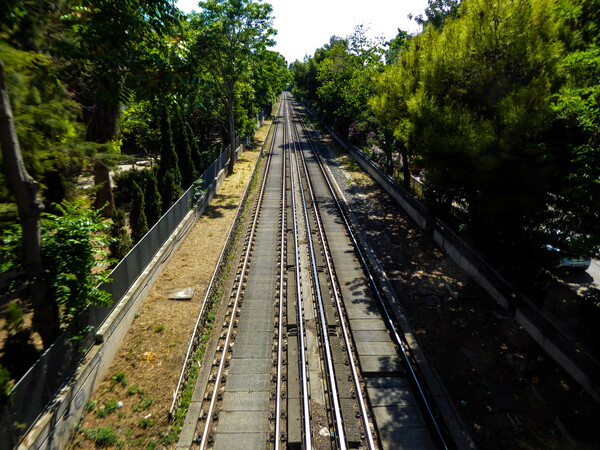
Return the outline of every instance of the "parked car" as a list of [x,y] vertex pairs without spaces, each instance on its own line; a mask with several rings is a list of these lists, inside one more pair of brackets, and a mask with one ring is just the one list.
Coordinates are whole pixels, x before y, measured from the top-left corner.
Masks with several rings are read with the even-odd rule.
[[552,252],[556,252],[560,258],[557,267],[559,268],[579,270],[584,271],[588,269],[591,263],[591,256],[588,254],[582,254],[568,253],[560,248],[554,247],[548,244],[546,246],[547,250]]

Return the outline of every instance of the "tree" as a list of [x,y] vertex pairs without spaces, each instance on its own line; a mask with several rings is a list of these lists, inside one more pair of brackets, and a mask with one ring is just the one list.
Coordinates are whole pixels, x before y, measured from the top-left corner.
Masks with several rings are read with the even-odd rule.
[[60,325],[58,317],[58,311],[48,295],[48,285],[42,276],[43,272],[40,217],[43,207],[41,200],[38,195],[39,185],[27,172],[24,165],[12,116],[9,96],[6,86],[2,61],[0,62],[0,137],[5,175],[8,180],[16,200],[22,229],[22,254],[23,266],[28,280],[29,293],[34,309],[34,323],[44,343],[44,347],[49,347],[60,332]]
[[[425,17],[421,15],[414,17],[415,21],[425,28],[428,24],[437,29],[443,28],[445,21],[449,18],[453,18],[457,16],[459,11],[459,7],[461,0],[428,0],[428,5],[425,11]],[[414,18],[410,14],[409,19]]]
[[233,173],[235,162],[236,125],[235,116],[236,87],[249,71],[251,61],[264,49],[274,44],[272,37],[276,33],[272,26],[272,6],[268,4],[255,3],[251,0],[206,0],[199,3],[202,12],[195,18],[195,35],[193,49],[199,69],[209,74],[212,83],[217,87],[222,104],[227,112],[230,149],[229,173]]
[[[565,45],[573,45],[583,34],[561,19],[560,10],[565,17],[579,17],[573,10],[582,12],[578,4],[564,3],[558,8],[550,0],[516,1],[469,0],[462,3],[454,20],[445,22],[443,28],[431,26],[412,40],[407,50],[401,52],[397,61],[377,81],[378,95],[371,101],[378,116],[388,118],[394,126],[396,136],[411,154],[422,158],[427,169],[427,200],[436,212],[447,215],[453,205],[460,213],[453,217],[487,255],[500,264],[519,282],[552,263],[544,254],[546,243],[552,244],[558,233],[598,235],[598,229],[583,223],[597,223],[598,199],[593,180],[597,180],[593,133],[585,135],[584,127],[566,125],[586,122],[594,110],[592,90],[597,84],[598,76],[584,77],[587,81],[580,85],[571,69],[568,61],[579,60],[579,56],[566,56]],[[595,67],[592,59],[586,59],[585,67]],[[572,198],[580,204],[578,209],[566,199]],[[577,88],[571,91],[559,88],[570,85]],[[578,101],[574,92],[586,94]],[[581,3],[592,6],[593,0]],[[589,72],[576,70],[580,75]]]
[[109,246],[111,257],[118,262],[124,258],[132,247],[132,240],[129,233],[125,227],[126,223],[125,212],[119,209],[115,209],[113,213],[112,224],[111,224],[109,233],[112,240]]
[[151,228],[161,217],[162,205],[162,198],[158,186],[155,170],[147,170],[145,174],[144,195],[145,201],[145,213],[149,227]]
[[178,160],[182,163],[177,165],[181,167],[182,186],[185,190],[192,184],[195,179],[196,171],[194,163],[192,159],[192,152],[189,140],[189,135],[186,129],[186,125],[180,106],[175,102],[173,106],[174,111],[173,124],[173,139],[174,147],[176,151]]
[[135,244],[141,240],[148,232],[148,226],[145,211],[145,204],[144,193],[138,184],[134,180],[133,184],[132,203],[132,207],[129,220],[131,229],[132,231],[131,236],[134,243]]
[[171,122],[167,105],[163,103],[160,107],[161,156],[161,159],[157,175],[162,202],[162,213],[165,213],[179,196],[181,189],[182,178],[178,163],[178,157],[175,151],[172,137]]

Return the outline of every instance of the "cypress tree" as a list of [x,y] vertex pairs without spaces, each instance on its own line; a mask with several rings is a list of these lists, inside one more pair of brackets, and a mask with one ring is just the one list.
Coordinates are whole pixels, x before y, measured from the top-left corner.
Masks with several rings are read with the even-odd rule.
[[165,214],[172,205],[176,202],[179,197],[180,193],[180,185],[176,182],[176,178],[173,170],[168,170],[163,178],[161,182],[160,188],[161,194],[163,200],[162,207],[162,213]]
[[195,167],[191,155],[191,146],[189,140],[189,136],[186,130],[186,123],[183,118],[180,106],[175,103],[175,118],[174,116],[175,123],[173,127],[173,139],[175,148],[180,164],[182,179],[182,186],[185,190],[193,183],[195,174]]
[[202,155],[197,141],[194,133],[191,127],[187,121],[185,123],[185,132],[187,133],[191,151],[191,157],[194,163],[194,167],[196,171],[194,177],[195,179],[199,177],[201,173],[203,163],[202,162]]
[[162,206],[162,197],[159,191],[157,178],[154,170],[150,170],[146,172],[146,180],[144,192],[145,202],[145,213],[149,227],[151,227],[158,221],[161,216]]
[[110,229],[110,237],[114,239],[109,246],[111,257],[119,261],[124,258],[132,246],[132,240],[130,235],[126,228],[125,211],[116,208],[113,213],[112,222]]
[[[174,148],[171,125],[168,109],[165,104],[161,104],[160,111],[160,131],[161,139],[160,144],[161,159],[158,172],[159,185],[164,184],[163,180],[166,174],[169,170],[173,170],[174,182],[181,187],[181,175],[178,163],[178,158]],[[165,193],[161,192],[164,199]]]
[[132,208],[130,214],[130,225],[132,232],[132,238],[134,243],[137,243],[148,231],[148,225],[144,209],[145,209],[144,193],[135,180],[133,184]]

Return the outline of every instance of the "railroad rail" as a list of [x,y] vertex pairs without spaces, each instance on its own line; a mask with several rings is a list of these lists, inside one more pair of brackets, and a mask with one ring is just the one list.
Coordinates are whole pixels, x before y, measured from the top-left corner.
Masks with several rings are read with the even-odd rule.
[[284,93],[276,116],[263,176],[256,198],[222,326],[213,330],[219,337],[207,383],[195,392],[202,396],[198,417],[187,419],[195,428],[193,443],[180,442],[178,448],[279,448],[383,449],[410,446],[417,448],[450,448],[454,447],[416,368],[410,351],[389,309],[337,196],[335,181],[330,180],[319,155],[318,146],[288,94]]

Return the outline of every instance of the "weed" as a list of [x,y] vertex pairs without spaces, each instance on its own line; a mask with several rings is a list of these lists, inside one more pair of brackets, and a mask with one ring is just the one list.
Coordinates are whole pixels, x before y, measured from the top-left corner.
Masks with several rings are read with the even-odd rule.
[[101,427],[90,430],[86,430],[85,433],[86,437],[91,440],[96,442],[97,445],[102,446],[106,446],[115,445],[118,440],[118,435],[116,431],[109,427]]
[[124,386],[128,385],[127,384],[126,373],[123,371],[117,371],[111,378],[112,381],[116,383],[120,383]]
[[153,403],[153,399],[150,398],[142,400],[139,404],[137,404],[134,408],[134,412],[138,412],[142,411],[146,409]]
[[96,406],[98,402],[99,401],[93,400],[89,400],[87,403],[86,408],[88,411],[92,411]]
[[153,439],[151,439],[148,443],[146,447],[147,450],[154,450],[158,445],[157,441]]
[[164,331],[165,327],[161,324],[157,325],[154,329],[155,334],[156,333],[160,333]]
[[138,384],[127,389],[127,394],[130,395],[134,395],[138,390]]
[[103,418],[112,413],[118,408],[118,402],[115,400],[108,400],[110,401],[106,402],[104,406],[96,411],[96,416],[100,418]]
[[144,429],[151,428],[153,425],[154,427],[154,421],[150,418],[141,418],[139,422],[139,426]]
[[215,319],[215,314],[211,311],[209,311],[206,319],[208,323],[213,323]]

